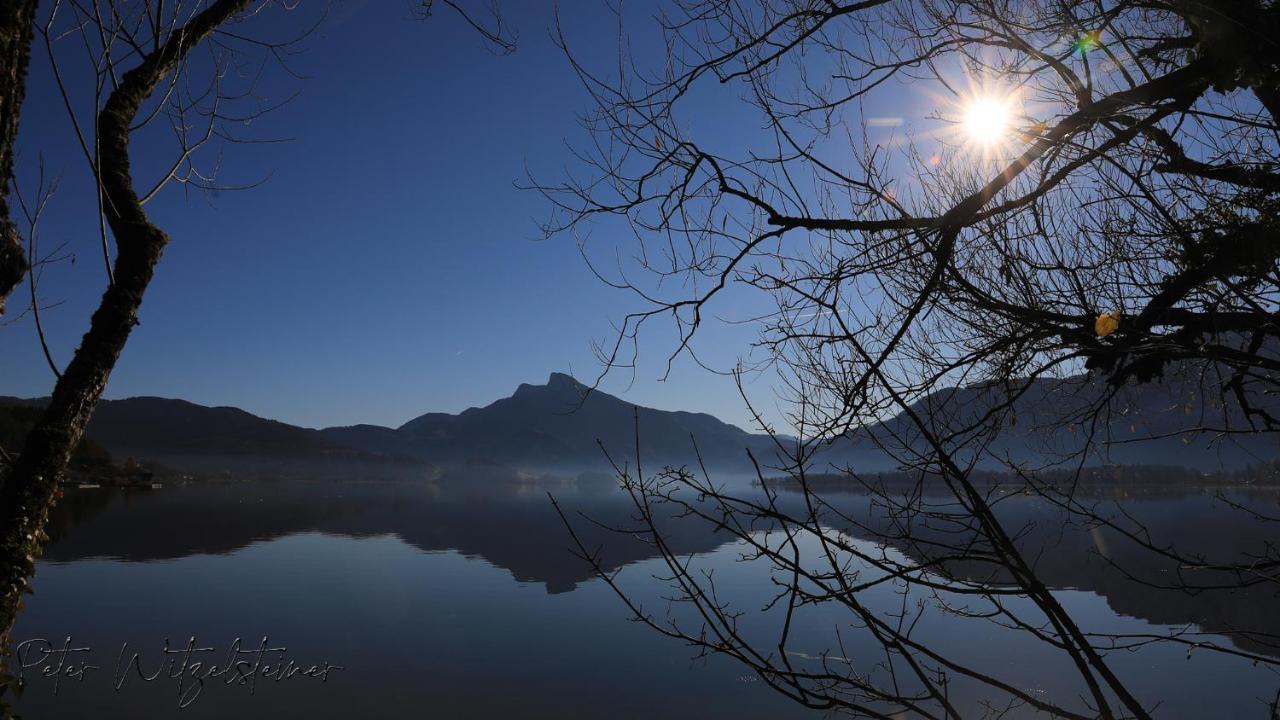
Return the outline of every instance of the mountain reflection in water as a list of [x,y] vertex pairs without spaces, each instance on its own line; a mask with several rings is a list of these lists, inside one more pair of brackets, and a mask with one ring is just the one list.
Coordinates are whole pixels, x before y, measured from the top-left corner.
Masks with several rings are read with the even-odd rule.
[[[104,679],[92,689],[64,686],[56,698],[34,683],[18,707],[36,717],[93,714],[97,717],[133,717],[170,711],[171,687],[111,689],[109,679],[119,646],[193,634],[223,649],[239,634],[270,633],[298,651],[351,668],[322,687],[308,684],[259,690],[254,697],[223,687],[181,712],[183,717],[221,717],[238,710],[255,716],[359,713],[371,717],[398,717],[414,709],[445,717],[508,715],[532,717],[654,716],[794,717],[804,713],[724,660],[690,665],[690,651],[624,619],[625,610],[570,550],[570,540],[546,497],[550,490],[571,513],[587,547],[598,547],[608,570],[639,564],[636,588],[663,571],[650,547],[636,538],[604,529],[633,527],[631,500],[605,483],[281,483],[195,484],[152,490],[70,490],[50,522],[51,537],[15,638],[68,635],[103,646]],[[1063,527],[1057,511],[1032,498],[1014,498],[1000,505],[1007,524],[1028,529],[1023,538],[1049,586],[1096,593],[1104,603],[1078,598],[1090,623],[1116,627],[1127,616],[1158,625],[1196,625],[1207,631],[1280,633],[1275,588],[1266,585],[1233,592],[1162,592],[1125,578],[1112,563],[1153,582],[1173,569],[1102,531]],[[1238,558],[1275,539],[1274,525],[1244,522],[1205,493],[1185,492],[1127,501],[1123,507],[1147,520],[1156,536],[1211,549],[1218,558]],[[766,575],[742,569],[728,536],[695,521],[668,522],[667,542],[677,553],[706,555],[749,609],[768,595]],[[1179,688],[1178,675],[1144,659],[1141,682],[1151,694],[1196,697],[1194,688]],[[851,495],[830,500],[864,525],[839,529],[866,540],[878,521],[866,497]],[[1276,690],[1265,669],[1253,669],[1241,708]],[[1280,651],[1263,640],[1231,634],[1235,647],[1273,657]],[[815,652],[833,623],[843,622],[834,612],[810,631]],[[1274,494],[1235,497],[1278,515]],[[437,559],[424,565],[386,543],[397,542]],[[319,578],[348,577],[364,586],[325,588]],[[1196,666],[1201,678],[1234,671],[1224,665]],[[1175,718],[1211,709],[1185,699]],[[517,586],[474,564],[477,559],[510,574]],[[335,628],[319,608],[331,607],[347,619]],[[800,498],[782,492],[780,504],[793,507]]]
[[[43,556],[46,561],[62,562],[88,558],[110,558],[136,562],[179,558],[194,554],[226,554],[252,543],[309,531],[358,538],[392,535],[423,551],[455,550],[464,556],[481,558],[512,573],[517,581],[545,583],[548,593],[565,593],[592,576],[588,566],[569,552],[570,543],[563,524],[553,512],[546,493],[570,497],[570,507],[613,527],[626,527],[634,510],[625,496],[607,486],[585,488],[553,484],[435,485],[408,482],[322,483],[282,482],[186,486],[159,490],[81,492],[67,497],[50,523],[53,540]],[[593,543],[608,543],[611,568],[654,556],[647,546],[591,524],[582,530]],[[727,541],[694,523],[673,523],[672,543],[683,552],[706,552]]]

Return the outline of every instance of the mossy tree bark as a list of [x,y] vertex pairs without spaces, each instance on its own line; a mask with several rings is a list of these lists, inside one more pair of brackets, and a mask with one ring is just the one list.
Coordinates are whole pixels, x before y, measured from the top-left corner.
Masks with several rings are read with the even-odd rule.
[[8,196],[13,177],[13,158],[18,129],[20,110],[23,102],[37,0],[8,0],[0,4],[0,313],[4,312],[6,299],[24,276],[28,265],[25,252],[18,233],[10,215]]

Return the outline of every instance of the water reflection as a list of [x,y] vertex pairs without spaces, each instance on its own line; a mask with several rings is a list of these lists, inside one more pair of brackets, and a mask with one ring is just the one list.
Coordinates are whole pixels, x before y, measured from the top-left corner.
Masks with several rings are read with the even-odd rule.
[[[1193,558],[1207,564],[1250,565],[1273,555],[1280,531],[1280,491],[1231,488],[1203,489],[1175,488],[1116,493],[1089,487],[1076,493],[1081,505],[1116,528],[1064,511],[1061,506],[1038,496],[1010,493],[993,503],[997,514],[1045,584],[1055,590],[1083,590],[1102,596],[1114,612],[1161,625],[1181,626],[1226,635],[1238,649],[1280,658],[1280,615],[1274,612],[1280,591],[1273,574],[1220,572],[1189,567],[1178,559]],[[833,525],[855,537],[882,542],[893,533],[886,510],[862,494],[824,494],[825,501],[852,522],[831,521]],[[912,542],[891,538],[887,543],[919,564],[929,558],[931,549],[940,552],[965,545],[969,537],[952,525],[917,518],[911,526]],[[951,576],[969,580],[993,577],[991,564],[947,559],[942,563]],[[940,495],[923,501],[936,509],[950,499]],[[780,505],[795,509],[799,500],[784,493]],[[1143,540],[1138,542],[1119,531],[1123,530]]]
[[[68,562],[88,558],[106,558],[137,562],[180,558],[195,554],[229,554],[254,542],[307,532],[361,538],[392,535],[423,551],[454,550],[510,571],[517,581],[544,583],[549,594],[567,592],[592,576],[588,566],[570,553],[570,542],[563,525],[552,510],[547,493],[554,493],[567,507],[592,521],[580,523],[589,544],[603,546],[608,567],[613,569],[655,556],[645,543],[611,530],[630,527],[634,509],[626,496],[603,483],[554,482],[429,484],[406,482],[324,483],[289,482],[192,485],[157,490],[109,491],[95,490],[72,492],[62,502],[49,522],[52,541],[43,556],[46,562]],[[698,523],[668,523],[669,542],[682,553],[708,552],[729,540]]]
[[[611,570],[657,556],[646,543],[613,530],[635,526],[630,498],[598,479],[589,482],[495,483],[270,483],[193,485],[159,490],[71,492],[50,521],[52,541],[43,558],[47,562],[69,562],[90,557],[138,562],[233,552],[255,542],[307,532],[361,538],[392,535],[425,552],[453,550],[508,570],[517,581],[542,583],[550,594],[567,592],[592,577],[589,568],[569,551],[570,543],[546,496],[550,491],[582,519],[576,524],[588,547],[599,547],[606,568]],[[1280,649],[1260,635],[1280,635],[1280,615],[1271,611],[1280,589],[1270,582],[1239,589],[1192,592],[1157,589],[1174,579],[1212,585],[1212,578],[1201,577],[1107,529],[1064,526],[1064,513],[1038,497],[1013,497],[997,505],[1003,519],[1020,537],[1025,552],[1050,587],[1086,590],[1101,595],[1116,612],[1159,624],[1195,624],[1209,631],[1228,633],[1243,648],[1280,657]],[[1277,526],[1228,507],[1212,492],[1183,490],[1122,498],[1097,498],[1098,511],[1117,518],[1121,512],[1144,525],[1154,543],[1176,548],[1210,549],[1213,558],[1237,562],[1277,541]],[[865,496],[826,496],[831,503],[860,524],[843,524],[841,529],[860,539],[880,540],[887,521]],[[666,539],[678,553],[706,553],[730,541],[701,522],[666,522]],[[1280,494],[1231,492],[1229,499],[1273,516],[1280,515]],[[953,528],[933,528],[922,522],[913,529],[919,539],[956,541]],[[948,569],[962,577],[990,570],[951,562]],[[799,499],[782,494],[781,507],[799,512]],[[896,548],[918,559],[919,549],[899,543]]]
[[[629,565],[630,587],[662,613],[663,587],[648,580],[664,571],[648,544],[601,527],[630,528],[634,510],[628,497],[602,482],[513,483],[509,479],[467,483],[293,482],[180,486],[157,490],[69,492],[50,523],[53,537],[36,576],[36,589],[16,629],[16,638],[71,636],[105,652],[105,682],[67,687],[56,697],[34,684],[18,707],[32,716],[136,717],[175,714],[188,718],[246,715],[398,717],[423,712],[444,717],[807,717],[727,661],[690,664],[690,651],[624,619],[627,613],[570,550],[570,541],[546,497],[549,490],[578,518],[577,529],[610,570]],[[999,505],[1007,523],[1026,529],[1022,540],[1045,577],[1088,627],[1143,632],[1191,623],[1218,632],[1241,628],[1280,632],[1273,588],[1190,594],[1151,589],[1125,579],[1104,556],[1155,580],[1170,569],[1103,533],[1062,527],[1055,510],[1032,498],[1013,498]],[[223,649],[236,637],[256,639],[267,633],[303,659],[347,666],[330,685],[269,685],[253,695],[218,687],[185,711],[170,703],[173,688],[133,684],[114,692],[109,683],[114,654],[124,642],[155,655],[165,638],[182,639],[192,634]],[[1274,675],[1201,656],[1188,663],[1181,648],[1146,654],[1121,653],[1116,662],[1147,699],[1164,698],[1182,718],[1223,710],[1203,682],[1235,682],[1238,710],[1275,689]],[[1141,498],[1124,506],[1149,521],[1154,533],[1234,557],[1274,540],[1273,526],[1245,523],[1202,492]],[[1053,654],[1016,640],[996,638],[990,625],[936,617],[929,631],[944,649],[1002,667],[1039,692],[1062,692]],[[772,592],[761,568],[737,562],[738,548],[702,523],[667,522],[668,541],[679,554],[696,554],[746,610],[761,608]],[[835,607],[821,608],[797,634],[797,647],[815,656],[829,649],[832,628],[849,620]],[[831,501],[860,523],[841,528],[868,543],[877,533],[877,514],[866,497],[849,495]],[[1236,636],[1239,648],[1277,655],[1267,644]],[[1276,515],[1276,496],[1244,498]],[[850,657],[878,658],[877,647],[850,647]],[[890,609],[900,600],[887,591],[873,603]],[[794,508],[800,499],[783,495],[781,502]]]

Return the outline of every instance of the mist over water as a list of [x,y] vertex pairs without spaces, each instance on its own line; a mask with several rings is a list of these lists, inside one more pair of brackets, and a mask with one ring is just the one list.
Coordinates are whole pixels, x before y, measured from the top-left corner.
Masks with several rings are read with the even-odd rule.
[[[55,539],[42,559],[14,640],[72,638],[98,666],[81,681],[62,678],[55,696],[50,678],[30,677],[17,709],[34,717],[270,716],[451,717],[802,717],[810,714],[725,659],[693,660],[692,650],[632,622],[619,599],[570,551],[571,541],[547,496],[553,492],[583,538],[650,612],[694,624],[686,608],[665,603],[664,566],[645,542],[604,528],[629,528],[631,499],[607,483],[557,481],[549,483],[268,482],[186,485],[150,491],[70,490],[51,525]],[[1276,631],[1273,590],[1208,594],[1163,593],[1120,581],[1101,554],[1123,552],[1123,545],[1095,532],[1065,530],[1041,502],[1019,498],[1002,505],[1008,522],[1044,529],[1026,540],[1038,545],[1041,574],[1087,631],[1140,633],[1171,626],[1222,633],[1238,627]],[[1143,698],[1164,698],[1167,717],[1260,716],[1278,681],[1273,672],[1209,653],[1164,647],[1111,655],[1111,662]],[[178,682],[164,675],[148,683],[131,674],[114,688],[122,647],[149,675],[162,667],[165,643],[182,649],[193,635],[198,647],[214,647],[202,660],[220,663],[235,639],[256,648],[263,637],[297,663],[342,666],[326,678],[258,679],[253,689],[208,679],[196,697],[181,710]],[[919,628],[938,648],[1015,678],[1019,685],[1051,697],[1067,688],[1065,659],[1022,635],[994,633],[991,624],[932,612]],[[777,631],[778,613],[759,613],[773,595],[767,565],[739,561],[742,549],[701,523],[668,520],[665,527],[672,547],[715,575],[718,590],[745,612],[743,633],[764,638]],[[1265,540],[1265,527],[1221,523],[1214,497],[1198,491],[1125,500],[1157,530],[1212,537],[1223,552],[1242,552]],[[828,602],[801,613],[790,645],[795,663],[838,663],[871,673],[884,652],[854,627],[848,614]],[[873,528],[876,514],[866,497],[853,495],[832,501]],[[867,603],[888,612],[903,601],[889,584],[870,591]],[[1275,495],[1257,494],[1235,499],[1275,513]],[[1218,637],[1227,646],[1274,656],[1276,648]],[[854,527],[832,526],[869,551],[877,548]],[[979,698],[958,682],[953,697],[974,708]],[[1168,569],[1133,557],[1130,565],[1157,576]],[[846,644],[835,647],[836,627]]]

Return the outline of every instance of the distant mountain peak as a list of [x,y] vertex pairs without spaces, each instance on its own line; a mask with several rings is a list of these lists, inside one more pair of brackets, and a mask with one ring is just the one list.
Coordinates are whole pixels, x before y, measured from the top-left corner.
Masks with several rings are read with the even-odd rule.
[[584,398],[588,392],[589,388],[568,374],[553,371],[545,384],[539,385],[523,383],[518,386],[512,398],[538,398],[544,400],[553,399],[558,402],[569,401],[576,404]]
[[571,376],[560,372],[552,372],[550,375],[546,384],[549,387],[561,387],[565,386],[577,389],[584,389],[587,387]]

